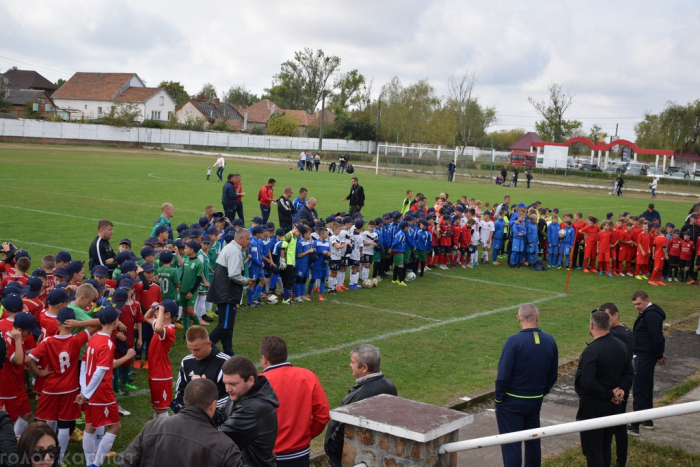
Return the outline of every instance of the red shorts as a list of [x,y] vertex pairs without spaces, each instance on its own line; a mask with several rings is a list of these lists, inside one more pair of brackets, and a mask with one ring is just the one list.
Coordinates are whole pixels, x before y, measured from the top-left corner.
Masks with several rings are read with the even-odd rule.
[[598,262],[609,262],[610,260],[610,256],[609,252],[604,252],[598,255]]
[[649,263],[649,256],[643,256],[640,254],[638,254],[636,258],[636,264],[643,265],[648,265]]
[[586,244],[584,250],[584,257],[587,258],[594,258],[596,257],[597,249],[597,245],[595,244]]
[[631,261],[631,250],[627,248],[623,249],[621,248],[618,256],[618,260],[622,262],[623,261]]
[[23,391],[15,397],[7,398],[0,398],[0,410],[4,410],[9,415],[13,424],[21,416],[32,412],[32,410],[27,393]]
[[95,405],[88,403],[85,407],[85,418],[86,424],[91,424],[93,428],[98,428],[104,426],[113,425],[119,423],[120,421],[117,401],[106,405]]
[[40,420],[55,422],[59,420],[64,421],[73,421],[79,419],[81,415],[81,407],[74,401],[79,393],[79,388],[73,392],[65,394],[48,394],[44,393],[40,396],[35,417]]
[[664,257],[663,257],[659,258],[656,258],[654,261],[654,269],[658,269],[662,271],[665,259]]
[[151,404],[156,409],[168,409],[173,399],[173,387],[172,379],[162,380],[152,380],[148,380],[151,397]]

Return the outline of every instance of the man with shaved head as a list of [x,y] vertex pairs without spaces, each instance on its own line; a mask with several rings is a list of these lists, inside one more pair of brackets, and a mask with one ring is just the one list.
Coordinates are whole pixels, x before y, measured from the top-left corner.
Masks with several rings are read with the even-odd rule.
[[151,233],[151,237],[158,236],[158,227],[163,226],[168,230],[168,238],[172,240],[173,239],[173,235],[171,223],[171,220],[174,215],[174,208],[172,204],[167,202],[162,205],[161,210],[162,214],[156,221],[154,225]]
[[[495,383],[495,402],[497,423],[501,434],[536,428],[540,428],[540,412],[543,398],[551,389],[557,380],[558,372],[558,350],[554,337],[538,329],[539,313],[535,305],[527,303],[520,306],[517,316],[522,331],[509,337],[504,344]],[[500,446],[505,467],[522,465],[522,445],[518,442]],[[541,462],[541,447],[539,439],[525,442],[525,466],[539,466]]]

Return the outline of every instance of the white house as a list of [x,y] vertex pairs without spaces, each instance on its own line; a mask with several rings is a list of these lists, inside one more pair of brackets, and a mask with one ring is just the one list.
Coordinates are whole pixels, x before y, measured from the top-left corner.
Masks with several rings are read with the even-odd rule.
[[163,121],[168,121],[175,112],[176,102],[167,91],[161,88],[154,88],[146,87],[142,80],[135,73],[84,73],[80,72],[75,74],[55,92],[52,98],[57,108],[71,118],[101,118],[117,101],[134,103],[141,112],[138,122],[148,119]]

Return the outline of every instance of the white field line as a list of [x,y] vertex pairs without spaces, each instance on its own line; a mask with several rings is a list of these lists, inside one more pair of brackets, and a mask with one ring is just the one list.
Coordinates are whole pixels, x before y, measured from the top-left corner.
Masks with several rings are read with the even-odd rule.
[[[353,347],[362,343],[368,343],[413,333],[426,331],[437,327],[461,322],[519,308],[522,304],[513,305],[475,313],[464,316],[452,318],[446,320],[428,324],[418,327],[400,330],[373,336],[369,336],[361,339],[333,346],[292,355],[289,356],[289,360],[304,358],[341,350],[349,347]],[[529,303],[535,304],[565,297],[565,294],[558,294],[530,301]]]
[[336,300],[329,300],[329,303],[365,309],[373,311],[381,312],[400,315],[409,317],[416,318],[437,322],[441,322],[441,320],[409,313],[380,308],[376,308],[372,306],[340,301]]
[[20,247],[24,244],[34,245],[49,248],[54,248],[60,251],[66,251],[84,254],[89,254],[87,251],[72,249],[55,245],[45,244],[11,238],[7,241],[13,242],[17,242],[16,246]]
[[475,282],[506,287],[509,288],[516,288],[531,291],[544,293],[548,294],[552,292],[551,290],[545,290],[537,289],[525,286],[520,286],[511,284],[501,283],[486,280],[467,277],[461,276],[455,276],[431,271],[429,275],[435,275],[448,278],[465,280]]
[[[19,210],[23,211],[27,211],[36,213],[52,215],[73,218],[77,219],[93,221],[98,221],[102,219],[90,218],[60,213],[38,210],[22,207],[16,206],[4,205],[0,204],[0,207]],[[151,227],[121,222],[111,221],[116,225],[121,225],[134,227],[147,229],[152,230],[152,225]]]

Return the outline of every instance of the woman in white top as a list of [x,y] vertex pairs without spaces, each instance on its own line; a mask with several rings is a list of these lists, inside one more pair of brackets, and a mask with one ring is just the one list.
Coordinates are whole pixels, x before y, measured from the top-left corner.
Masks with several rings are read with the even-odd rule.
[[304,170],[306,164],[306,160],[307,156],[305,152],[303,150],[300,154],[300,160],[298,164],[299,167],[301,171],[305,171]]
[[217,167],[216,174],[219,180],[219,182],[222,182],[222,178],[224,170],[225,165],[225,161],[222,155],[220,153],[216,161],[215,166]]
[[651,198],[654,199],[658,196],[656,196],[656,191],[658,184],[658,178],[654,178],[654,179],[650,184],[649,186],[651,190]]

